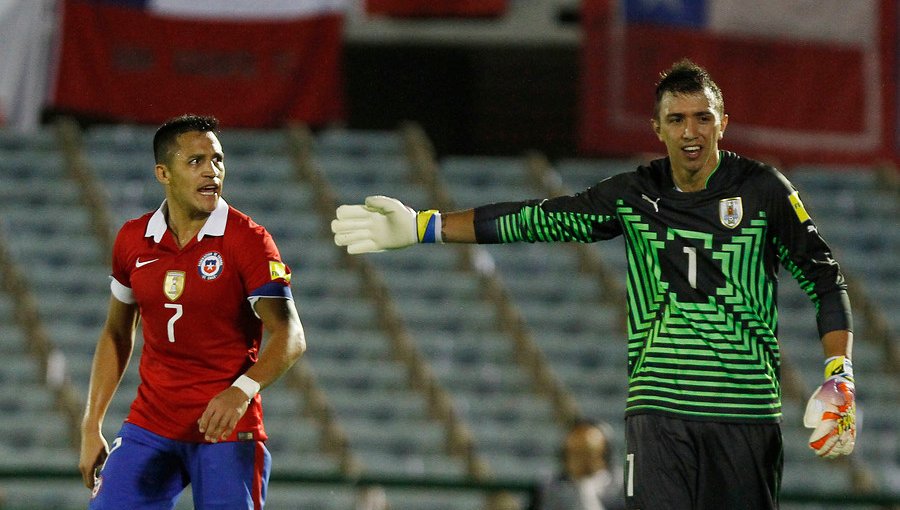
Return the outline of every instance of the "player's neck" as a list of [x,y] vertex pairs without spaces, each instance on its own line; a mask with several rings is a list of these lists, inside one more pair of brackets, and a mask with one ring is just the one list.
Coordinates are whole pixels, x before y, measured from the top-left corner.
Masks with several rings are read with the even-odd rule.
[[704,190],[709,173],[701,171],[695,172],[677,172],[673,171],[672,178],[677,190],[684,192],[694,192]]
[[168,227],[173,236],[178,248],[184,248],[192,239],[196,237],[207,221],[209,214],[203,215],[191,215],[186,212],[176,208],[167,207],[165,213]]
[[706,189],[710,177],[717,169],[719,165],[720,159],[716,153],[716,157],[712,158],[701,168],[694,170],[683,168],[672,167],[672,179],[677,190],[684,192],[694,192]]

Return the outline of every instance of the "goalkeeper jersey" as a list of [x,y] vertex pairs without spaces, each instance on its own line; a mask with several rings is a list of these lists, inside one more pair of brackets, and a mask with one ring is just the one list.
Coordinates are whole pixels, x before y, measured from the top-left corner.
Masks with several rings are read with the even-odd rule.
[[774,168],[722,150],[720,162],[702,191],[686,193],[676,190],[668,158],[656,160],[632,172],[613,176],[575,195],[539,200],[490,204],[475,209],[476,240],[480,243],[542,242],[570,241],[591,242],[624,236],[628,266],[627,283],[628,396],[625,414],[658,413],[707,421],[773,422],[781,418],[780,360],[776,305],[778,267],[783,266],[799,283],[816,307],[819,333],[851,328],[851,315],[844,280],[826,242],[822,239],[790,182]]

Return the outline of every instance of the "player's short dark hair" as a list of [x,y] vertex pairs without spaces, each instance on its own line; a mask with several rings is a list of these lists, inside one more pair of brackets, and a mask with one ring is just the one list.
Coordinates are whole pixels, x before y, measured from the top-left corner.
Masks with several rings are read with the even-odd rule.
[[193,131],[208,132],[217,132],[219,124],[218,119],[213,116],[190,114],[185,114],[168,120],[157,129],[153,141],[153,150],[156,164],[167,164],[169,161],[176,144],[177,137],[182,134]]
[[653,118],[658,119],[661,100],[666,92],[674,94],[686,94],[703,93],[707,88],[711,91],[717,104],[711,105],[720,115],[724,115],[724,100],[721,90],[711,77],[707,70],[688,59],[684,59],[675,63],[667,70],[660,74],[660,80],[656,86],[656,91]]

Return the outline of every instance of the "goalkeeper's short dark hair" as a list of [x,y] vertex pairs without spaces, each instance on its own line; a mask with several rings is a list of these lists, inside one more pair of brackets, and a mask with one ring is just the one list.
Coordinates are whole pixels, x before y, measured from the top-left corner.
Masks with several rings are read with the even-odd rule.
[[687,58],[675,63],[667,70],[660,73],[660,79],[656,86],[656,91],[653,115],[653,119],[658,119],[662,97],[667,92],[674,94],[686,94],[703,93],[707,88],[712,92],[715,104],[711,105],[721,118],[724,113],[724,100],[721,90],[711,77],[707,70]]

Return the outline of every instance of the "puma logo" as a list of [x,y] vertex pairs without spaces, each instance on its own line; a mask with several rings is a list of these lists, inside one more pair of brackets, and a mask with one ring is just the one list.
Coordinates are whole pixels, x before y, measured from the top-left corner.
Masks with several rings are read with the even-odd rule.
[[658,204],[658,203],[661,197],[654,200],[649,197],[645,194],[641,194],[641,198],[647,201],[653,205],[655,212],[659,213]]

